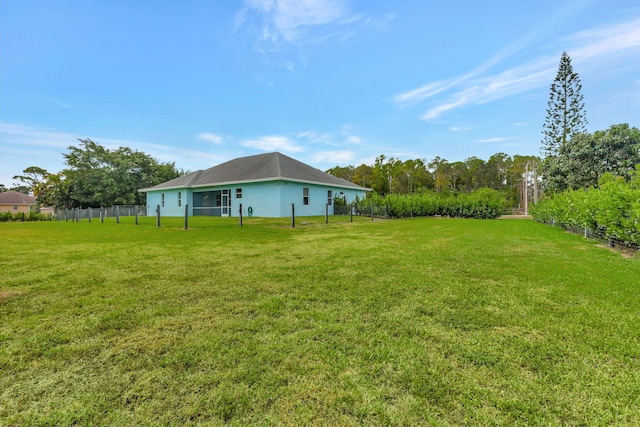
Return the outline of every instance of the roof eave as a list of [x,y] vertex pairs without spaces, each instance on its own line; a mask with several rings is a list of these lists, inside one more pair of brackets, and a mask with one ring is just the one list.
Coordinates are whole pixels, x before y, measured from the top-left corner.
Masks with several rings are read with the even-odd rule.
[[163,187],[157,188],[155,187],[137,190],[140,192],[159,191],[181,189],[191,189],[211,187],[217,187],[229,185],[248,184],[275,181],[286,181],[333,187],[362,191],[373,191],[372,189],[358,186],[355,183],[354,186],[345,185],[334,183],[321,182],[281,176],[275,177],[263,178],[251,180],[241,180],[220,182],[203,184]]

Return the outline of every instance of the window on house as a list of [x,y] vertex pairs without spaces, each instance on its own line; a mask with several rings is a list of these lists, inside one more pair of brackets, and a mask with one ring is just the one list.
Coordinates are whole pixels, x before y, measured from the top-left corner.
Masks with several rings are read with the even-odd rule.
[[181,196],[181,192],[178,192],[178,207],[181,207],[182,203]]
[[242,190],[241,188],[237,188],[235,192],[236,193],[236,197],[237,199],[241,199],[242,197]]
[[161,207],[164,207],[165,205],[165,194],[163,193],[161,193]]
[[332,190],[328,190],[327,195],[327,205],[332,205]]
[[309,205],[309,188],[305,188],[307,187],[303,188],[303,205]]
[[18,206],[14,205],[13,208],[14,210],[18,210]]

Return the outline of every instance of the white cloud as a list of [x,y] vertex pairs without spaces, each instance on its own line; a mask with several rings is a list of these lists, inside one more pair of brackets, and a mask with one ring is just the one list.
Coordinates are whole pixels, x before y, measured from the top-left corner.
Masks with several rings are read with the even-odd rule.
[[253,148],[269,152],[272,151],[299,152],[304,151],[304,148],[294,143],[288,138],[285,136],[264,136],[257,139],[246,140],[241,143],[244,147]]
[[354,135],[350,135],[348,136],[347,137],[347,142],[351,144],[358,144],[362,143],[362,139],[359,137]]
[[581,31],[561,40],[575,45],[570,50],[570,55],[573,61],[579,61],[589,58],[631,49],[637,49],[640,45],[640,17],[627,22]]
[[72,105],[68,104],[58,100],[51,98],[45,98],[49,101],[54,104],[67,109],[70,108],[72,108]]
[[298,138],[304,138],[309,142],[314,144],[318,143],[333,146],[341,146],[345,144],[354,145],[358,145],[362,144],[362,138],[353,134],[349,125],[344,125],[339,132],[325,133],[321,133],[311,130],[299,133],[295,135]]
[[449,130],[453,132],[464,131],[471,130],[474,128],[470,127],[461,127],[454,126],[449,128]]
[[312,161],[315,163],[327,163],[339,165],[340,164],[347,164],[351,162],[354,158],[354,153],[350,151],[344,150],[337,150],[335,151],[325,151],[317,152],[312,155]]
[[224,139],[220,136],[215,134],[209,133],[198,133],[196,137],[199,140],[203,140],[208,141],[215,144],[222,144]]
[[[555,53],[551,55],[534,58],[528,62],[492,75],[481,76],[485,71],[522,47],[531,37],[525,37],[522,42],[514,43],[466,75],[447,81],[432,82],[415,89],[394,96],[393,101],[401,108],[433,97],[437,101],[420,117],[424,120],[434,120],[446,112],[474,104],[480,104],[515,95],[548,85],[557,71],[559,55]],[[629,21],[580,32],[565,38],[565,42],[572,45],[567,49],[575,65],[579,61],[581,69],[598,66],[606,58],[608,63],[622,62],[628,65],[631,58],[635,57],[640,50],[640,17]],[[631,62],[631,66],[640,69],[640,61]]]
[[24,145],[46,147],[53,147],[65,149],[69,146],[75,144],[80,137],[74,134],[62,132],[49,128],[41,128],[11,123],[0,122],[0,141],[2,141],[2,145]]
[[340,131],[341,135],[345,138],[345,143],[354,145],[358,145],[362,143],[362,138],[358,136],[353,134],[352,130],[352,126],[348,125],[344,125]]
[[494,137],[492,138],[482,139],[476,140],[476,142],[483,143],[491,143],[504,141],[509,139],[510,138],[498,137]]
[[452,80],[454,81],[440,82],[433,82],[413,90],[393,96],[393,101],[401,107],[416,103],[442,92],[453,86],[458,80]]
[[315,27],[353,23],[360,18],[350,12],[347,1],[339,0],[245,0],[245,6],[236,17],[236,26],[245,25],[255,15],[263,20],[260,32],[260,40],[273,43],[284,42],[289,43],[298,42],[307,29]]
[[320,133],[310,130],[309,131],[301,132],[295,135],[296,137],[305,139],[312,143],[322,143],[330,145],[334,145],[333,138],[331,134],[325,133]]

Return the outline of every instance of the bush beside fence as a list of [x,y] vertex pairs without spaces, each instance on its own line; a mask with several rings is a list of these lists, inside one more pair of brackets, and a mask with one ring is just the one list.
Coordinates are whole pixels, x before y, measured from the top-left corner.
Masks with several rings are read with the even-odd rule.
[[374,194],[365,199],[356,201],[354,209],[357,215],[392,218],[440,216],[485,219],[495,219],[503,213],[507,205],[504,197],[497,191],[490,189],[482,189],[473,193],[453,194],[443,194],[431,192],[426,192],[411,194],[389,194],[385,196]]
[[15,222],[36,221],[49,221],[53,219],[53,216],[50,214],[44,214],[33,211],[26,213],[23,212],[14,214],[9,211],[4,212],[0,213],[0,222],[7,222],[11,221]]
[[593,235],[597,235],[608,241],[615,242],[618,246],[640,247],[640,176],[636,175],[630,182],[606,174],[601,180],[599,188],[572,190],[557,194],[534,205],[530,208],[530,212],[536,221],[542,222]]

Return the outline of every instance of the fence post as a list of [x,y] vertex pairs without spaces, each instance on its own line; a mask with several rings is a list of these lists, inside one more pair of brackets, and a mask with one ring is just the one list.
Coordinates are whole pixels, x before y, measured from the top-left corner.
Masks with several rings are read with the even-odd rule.
[[242,227],[243,225],[242,209],[242,205],[240,202],[239,207],[239,226]]
[[119,224],[120,222],[120,206],[116,206],[116,223]]
[[328,213],[329,209],[329,204],[326,204],[325,209],[325,224],[328,224],[329,212]]
[[103,207],[100,207],[100,222],[103,223],[104,223],[104,216]]
[[374,219],[374,211],[373,213],[374,206],[373,197],[371,200],[371,218],[373,222]]
[[293,202],[291,205],[291,225],[293,229],[295,226],[295,205]]
[[184,222],[185,226],[185,230],[188,230],[188,204],[186,204],[185,207]]
[[350,215],[350,222],[353,222],[353,203],[351,203],[350,205],[349,203]]
[[139,223],[138,207],[136,204],[135,209],[135,225],[138,225]]
[[157,227],[159,227],[161,226],[160,215],[160,205],[157,205],[156,212],[156,223]]
[[588,238],[588,233],[586,225],[584,228],[584,238]]

